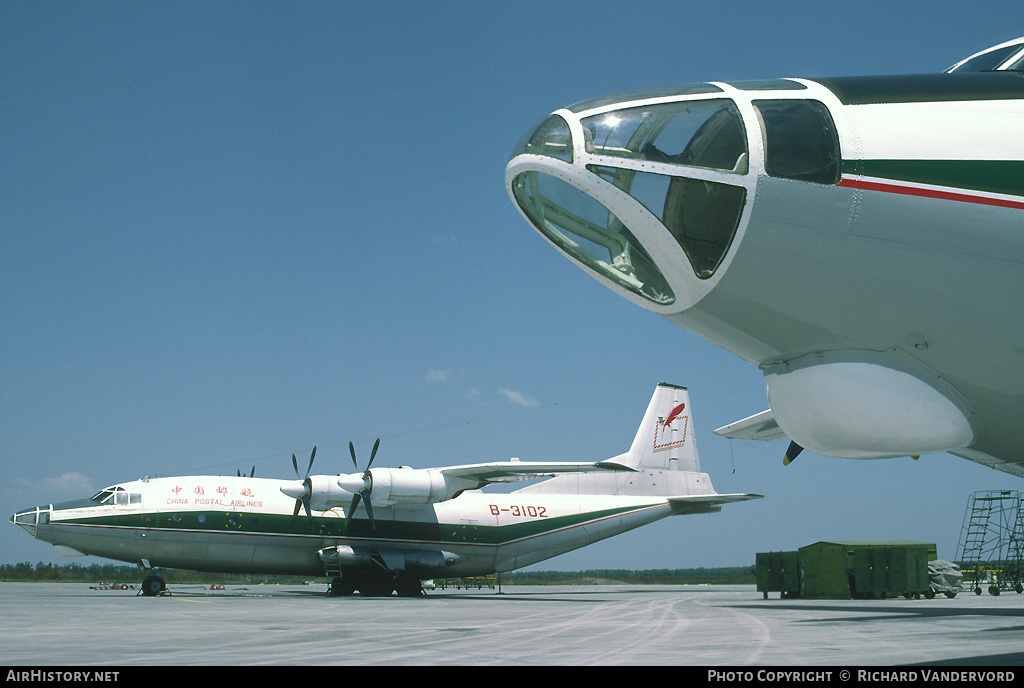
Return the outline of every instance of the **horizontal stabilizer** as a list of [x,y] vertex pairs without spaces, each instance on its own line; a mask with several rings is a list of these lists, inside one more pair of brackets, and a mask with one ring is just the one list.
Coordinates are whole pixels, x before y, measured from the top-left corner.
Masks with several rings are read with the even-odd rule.
[[718,435],[733,439],[768,441],[787,437],[775,420],[772,410],[768,409],[762,412],[719,428],[713,431]]
[[722,504],[731,503],[764,498],[761,494],[722,494],[696,495],[669,497],[668,500],[675,514],[686,514],[707,513],[720,511]]

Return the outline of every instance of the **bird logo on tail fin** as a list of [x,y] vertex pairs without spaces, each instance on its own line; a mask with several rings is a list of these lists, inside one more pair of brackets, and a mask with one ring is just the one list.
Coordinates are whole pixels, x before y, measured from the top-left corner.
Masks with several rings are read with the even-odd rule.
[[[671,428],[672,424],[684,411],[686,404],[683,403],[676,406],[664,420],[659,420],[656,425],[653,450],[657,452],[666,450],[680,446],[685,443],[687,428],[688,430],[688,416],[683,416],[683,422],[681,427]],[[669,442],[663,435],[673,429],[681,434]]]

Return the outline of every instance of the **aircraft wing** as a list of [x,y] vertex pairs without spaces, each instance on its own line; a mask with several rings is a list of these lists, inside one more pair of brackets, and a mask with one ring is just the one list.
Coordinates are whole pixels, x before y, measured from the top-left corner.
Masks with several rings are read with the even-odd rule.
[[450,467],[438,469],[446,477],[478,483],[476,487],[482,487],[488,484],[512,482],[552,476],[557,474],[579,472],[624,471],[635,472],[635,470],[625,465],[607,461],[594,463],[580,462],[524,462],[513,460],[514,461],[485,463]]
[[714,430],[715,434],[732,439],[737,439],[767,441],[786,437],[774,418],[771,408],[762,412],[719,428]]

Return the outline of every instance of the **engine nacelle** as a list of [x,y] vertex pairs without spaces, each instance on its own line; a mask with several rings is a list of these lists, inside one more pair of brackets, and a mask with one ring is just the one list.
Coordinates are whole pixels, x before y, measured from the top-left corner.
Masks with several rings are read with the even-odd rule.
[[397,504],[429,504],[449,500],[465,490],[477,487],[477,482],[446,476],[440,469],[384,468],[371,468],[368,479],[364,472],[338,476],[314,475],[281,489],[284,494],[299,499],[304,494],[308,494],[310,509],[317,511],[325,511],[338,507],[349,507],[355,495],[369,488],[369,498],[374,506],[389,506]]
[[370,470],[372,485],[370,499],[374,505],[413,504],[427,504],[447,501],[468,487],[463,480],[449,479],[438,469],[386,468],[374,468]]
[[310,491],[310,508],[317,511],[325,511],[337,507],[347,507],[352,503],[353,493],[346,491],[337,484],[337,476],[315,475],[307,478],[307,487]]

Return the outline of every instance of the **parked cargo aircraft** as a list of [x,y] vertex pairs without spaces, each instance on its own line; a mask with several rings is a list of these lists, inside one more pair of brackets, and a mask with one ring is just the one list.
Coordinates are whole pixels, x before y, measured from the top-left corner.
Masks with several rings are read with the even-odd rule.
[[865,459],[947,452],[1024,477],[1024,323],[1020,302],[1024,288],[1024,44],[1024,37],[975,54],[941,74],[702,83],[629,92],[591,99],[556,111],[524,135],[506,167],[506,188],[520,212],[537,231],[587,273],[617,293],[761,368],[770,409],[715,431],[728,437],[758,439],[791,438],[786,464],[803,448],[828,456]]
[[[142,565],[146,570],[162,567],[218,572],[318,575],[331,579],[331,594],[419,595],[423,578],[474,576],[513,570],[673,515],[715,512],[724,504],[758,498],[755,494],[716,494],[707,474],[700,472],[687,389],[663,383],[657,386],[629,452],[598,463],[536,463],[512,461],[427,469],[370,467],[380,444],[375,444],[365,469],[348,475],[309,475],[317,452],[314,448],[304,477],[293,454],[296,480],[211,476],[152,478],[112,485],[86,500],[40,506],[14,514],[10,521],[34,537],[52,543],[61,554],[89,554]],[[484,485],[549,477],[509,494],[479,492]],[[165,589],[164,581],[150,571],[142,585],[145,595],[157,595]],[[350,443],[351,459],[358,469],[355,449]]]

